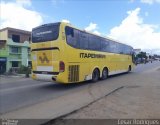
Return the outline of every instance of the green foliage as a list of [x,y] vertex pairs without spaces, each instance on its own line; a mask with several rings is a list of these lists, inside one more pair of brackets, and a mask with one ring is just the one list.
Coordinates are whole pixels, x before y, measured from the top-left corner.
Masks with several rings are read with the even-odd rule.
[[147,52],[139,52],[141,53],[137,54],[136,58],[142,58],[140,59],[145,58],[146,59],[147,58],[146,53]]

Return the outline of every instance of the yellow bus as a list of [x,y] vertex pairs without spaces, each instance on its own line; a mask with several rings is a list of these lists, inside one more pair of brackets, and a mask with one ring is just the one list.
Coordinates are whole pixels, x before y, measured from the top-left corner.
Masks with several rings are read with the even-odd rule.
[[32,60],[32,78],[36,80],[53,81],[60,83],[75,83],[90,80],[94,82],[98,81],[100,79],[106,79],[110,75],[126,72],[128,72],[132,70],[134,66],[133,49],[132,47],[115,41],[109,38],[105,38],[76,28],[70,24],[62,22],[57,22],[59,23],[55,23],[45,24],[32,29],[32,42],[31,46]]

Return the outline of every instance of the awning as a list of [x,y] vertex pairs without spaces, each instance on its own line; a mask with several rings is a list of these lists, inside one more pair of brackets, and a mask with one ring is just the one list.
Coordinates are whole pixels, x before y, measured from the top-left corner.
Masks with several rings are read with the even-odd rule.
[[8,59],[4,57],[0,57],[0,61],[2,62],[6,62],[7,60]]

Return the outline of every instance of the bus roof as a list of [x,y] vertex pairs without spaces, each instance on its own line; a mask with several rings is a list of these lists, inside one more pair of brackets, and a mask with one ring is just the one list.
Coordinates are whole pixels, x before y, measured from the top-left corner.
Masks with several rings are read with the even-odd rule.
[[49,23],[38,26],[32,29],[33,30],[37,28],[49,25],[58,24],[60,24],[74,28],[83,32],[85,32],[99,37],[104,38],[113,42],[119,43],[130,47],[133,48],[132,46],[128,45],[117,40],[115,40],[111,38],[105,36],[101,36],[91,32],[84,30],[80,29],[76,27],[70,23],[64,22],[56,22],[54,23]]

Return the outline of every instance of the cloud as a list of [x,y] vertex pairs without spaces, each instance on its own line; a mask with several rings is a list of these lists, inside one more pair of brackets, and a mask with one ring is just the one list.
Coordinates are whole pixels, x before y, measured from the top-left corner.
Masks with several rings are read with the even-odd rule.
[[131,45],[135,48],[147,49],[152,50],[160,50],[160,32],[156,32],[156,29],[159,28],[158,26],[150,24],[145,24],[142,17],[139,16],[140,10],[140,8],[136,8],[135,10],[129,11],[127,12],[128,16],[123,20],[119,26],[117,26],[113,27],[110,31],[109,37],[119,40],[124,43]]
[[97,24],[90,22],[92,23],[88,24],[90,25],[85,28],[86,31],[90,31],[90,32],[97,29]]
[[88,26],[84,29],[89,32],[91,32],[95,34],[100,35],[101,33],[97,31],[98,27],[96,23],[92,23],[92,22],[88,25],[90,26]]
[[92,32],[97,35],[101,35],[101,33],[95,30],[95,31]]
[[70,21],[66,19],[63,19],[62,22],[69,23],[70,23]]
[[141,0],[142,3],[151,4],[156,3],[160,3],[160,0]]
[[21,5],[24,6],[31,6],[31,0],[16,0],[16,3]]
[[43,22],[43,18],[42,18],[41,14],[35,11],[30,9],[26,9],[25,5],[26,6],[31,6],[31,0],[18,0],[15,2],[6,2],[2,1],[0,4],[1,12],[0,24],[0,28],[11,27],[20,29],[27,30],[31,31],[32,28],[37,26],[41,24]]

